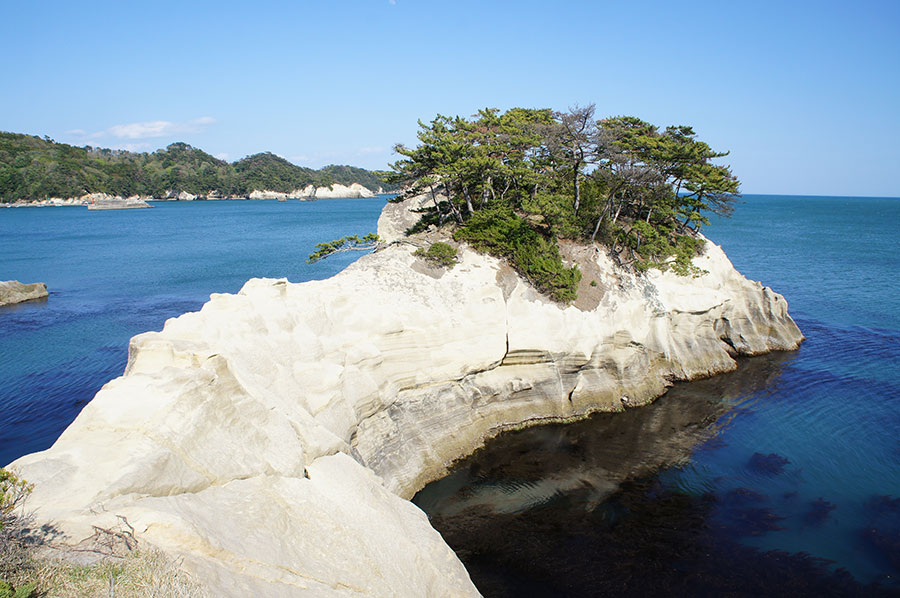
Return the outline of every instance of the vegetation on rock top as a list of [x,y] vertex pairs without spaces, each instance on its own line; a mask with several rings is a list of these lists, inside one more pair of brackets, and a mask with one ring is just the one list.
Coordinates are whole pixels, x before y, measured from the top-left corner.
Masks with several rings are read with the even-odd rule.
[[423,258],[433,264],[442,267],[448,267],[452,268],[458,261],[457,250],[451,245],[442,241],[438,241],[431,244],[427,250],[424,248],[418,248],[414,253],[415,255]]
[[544,109],[481,110],[471,118],[438,116],[428,124],[419,121],[418,147],[395,146],[402,159],[392,165],[391,181],[410,186],[410,193],[430,193],[434,204],[423,216],[423,222],[452,227],[454,238],[470,242],[476,248],[504,258],[539,289],[561,303],[574,300],[580,275],[576,267],[565,267],[557,245],[560,238],[607,245],[620,261],[640,270],[669,268],[680,274],[701,274],[690,260],[702,249],[703,241],[697,234],[701,226],[709,223],[706,213],[729,215],[740,185],[727,166],[714,164],[712,160],[726,156],[698,139],[690,126],[670,126],[663,130],[634,116],[618,116],[595,121],[592,105],[561,112]]

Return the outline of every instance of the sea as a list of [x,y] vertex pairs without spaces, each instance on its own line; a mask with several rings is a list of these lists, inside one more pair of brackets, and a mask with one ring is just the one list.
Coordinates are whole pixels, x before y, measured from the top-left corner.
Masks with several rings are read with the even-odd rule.
[[[805,338],[800,350],[740,359],[737,371],[698,382],[678,383],[652,405],[616,414],[598,414],[577,423],[541,426],[500,435],[413,498],[460,557],[484,596],[726,595],[865,596],[900,594],[900,198],[745,195],[731,218],[715,218],[704,233],[723,248],[739,271],[784,295]],[[166,319],[201,307],[211,293],[237,292],[250,277],[284,277],[295,282],[331,277],[359,255],[344,253],[310,265],[305,260],[319,242],[374,231],[384,198],[301,202],[249,201],[156,203],[153,210],[90,212],[82,207],[0,209],[0,279],[48,283],[49,299],[0,309],[0,464],[49,447],[102,385],[124,371],[129,337],[144,331],[161,329]]]

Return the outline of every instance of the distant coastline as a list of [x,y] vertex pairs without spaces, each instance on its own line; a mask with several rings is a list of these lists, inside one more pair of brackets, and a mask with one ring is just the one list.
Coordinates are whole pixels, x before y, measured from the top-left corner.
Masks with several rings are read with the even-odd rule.
[[329,186],[315,187],[311,185],[291,192],[284,192],[265,190],[254,190],[248,194],[236,195],[195,195],[184,192],[173,193],[160,197],[141,195],[124,196],[99,193],[85,194],[81,196],[64,198],[54,197],[43,199],[23,199],[12,202],[0,203],[0,207],[14,208],[31,207],[47,207],[90,206],[98,202],[130,202],[134,203],[157,202],[220,201],[248,200],[255,201],[271,200],[284,201],[288,200],[309,201],[324,199],[347,199],[370,198],[388,194],[380,187],[374,192],[358,183],[347,185],[336,184]]
[[86,146],[78,147],[31,135],[0,132],[0,205],[17,202],[41,205],[81,205],[85,196],[132,198],[144,201],[221,199],[275,199],[300,198],[309,199],[369,197],[392,189],[384,179],[384,173],[346,165],[329,165],[317,170],[296,165],[270,152],[254,154],[233,162],[228,162],[184,143],[175,143],[151,153],[139,153]]

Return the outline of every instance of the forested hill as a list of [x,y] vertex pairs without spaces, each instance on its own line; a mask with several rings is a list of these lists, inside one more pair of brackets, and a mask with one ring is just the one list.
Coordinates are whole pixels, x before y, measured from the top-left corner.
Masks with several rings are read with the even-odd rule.
[[102,192],[120,196],[145,195],[160,197],[183,191],[196,195],[243,196],[255,190],[290,192],[308,185],[322,186],[359,183],[373,191],[385,186],[377,172],[349,166],[330,165],[318,170],[297,166],[271,153],[259,153],[229,164],[185,143],[173,143],[166,148],[150,153],[136,153],[127,151],[73,146],[34,136],[0,131],[0,202],[55,197],[75,197],[87,193]]

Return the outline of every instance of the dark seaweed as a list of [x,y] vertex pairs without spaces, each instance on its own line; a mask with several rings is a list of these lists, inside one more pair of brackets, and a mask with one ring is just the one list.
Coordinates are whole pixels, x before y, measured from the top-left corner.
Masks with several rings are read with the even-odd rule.
[[820,497],[816,500],[810,502],[808,511],[804,514],[803,521],[805,525],[814,526],[822,525],[836,507],[833,503],[827,501]]
[[748,463],[749,469],[759,474],[766,475],[778,475],[784,472],[785,468],[790,462],[788,459],[776,453],[771,453],[767,455],[758,452],[753,454]]

